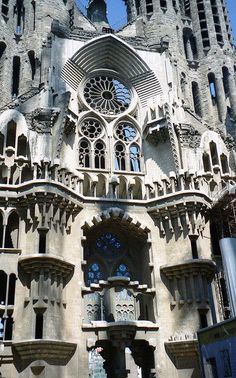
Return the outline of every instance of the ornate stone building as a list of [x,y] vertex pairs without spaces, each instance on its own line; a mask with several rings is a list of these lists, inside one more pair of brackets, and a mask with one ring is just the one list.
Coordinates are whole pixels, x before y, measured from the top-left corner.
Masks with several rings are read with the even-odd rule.
[[201,328],[229,317],[224,295],[224,282],[216,237],[218,221],[213,210],[222,190],[233,187],[236,173],[235,136],[236,104],[236,61],[225,0],[125,0],[128,22],[119,32],[112,30],[107,20],[105,0],[89,0],[86,17],[71,0],[0,0],[0,33],[0,207],[0,376],[7,378],[23,377],[66,378],[200,377],[196,332]]

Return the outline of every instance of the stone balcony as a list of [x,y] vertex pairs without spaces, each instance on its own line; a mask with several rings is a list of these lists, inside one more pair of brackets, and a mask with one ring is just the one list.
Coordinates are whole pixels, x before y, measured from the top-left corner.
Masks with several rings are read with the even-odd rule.
[[186,367],[186,360],[188,364],[188,368],[194,368],[197,364],[199,352],[198,347],[198,341],[195,333],[192,335],[183,335],[183,337],[170,337],[168,341],[169,342],[165,342],[165,348],[169,356],[177,368],[181,369],[182,365]]
[[74,271],[74,265],[62,258],[58,256],[50,254],[35,254],[22,257],[18,259],[20,278],[28,281],[28,286],[30,287],[29,296],[25,298],[25,302],[33,302],[34,307],[44,308],[47,307],[49,301],[61,304],[66,305],[64,290],[66,284],[72,276]]
[[[111,277],[106,281],[99,281],[99,284],[91,284],[89,288],[83,288],[83,291],[85,307],[83,329],[89,332],[95,330],[99,336],[103,338],[106,333],[106,339],[114,340],[122,335],[125,341],[135,339],[138,333],[138,338],[145,339],[147,332],[153,332],[157,331],[159,327],[153,322],[154,318],[152,314],[153,308],[152,300],[155,293],[152,289],[148,289],[147,285],[141,285],[136,281],[131,281],[126,277]],[[149,303],[150,318],[145,319],[142,313],[142,306],[145,307],[145,304],[141,302]],[[146,295],[143,300],[142,295]]]
[[71,358],[75,352],[77,345],[74,343],[62,341],[46,339],[39,339],[35,340],[26,340],[18,342],[12,342],[12,348],[14,359],[19,366],[20,371],[24,370],[26,366],[30,364],[34,361],[38,361],[42,360],[52,365],[66,365]]
[[208,283],[212,281],[215,273],[216,265],[213,261],[205,259],[192,259],[180,264],[162,266],[160,269],[162,274],[167,278],[168,282],[168,288],[171,294],[171,306],[175,306],[177,303],[181,305],[188,304],[199,303],[208,305],[209,301]]

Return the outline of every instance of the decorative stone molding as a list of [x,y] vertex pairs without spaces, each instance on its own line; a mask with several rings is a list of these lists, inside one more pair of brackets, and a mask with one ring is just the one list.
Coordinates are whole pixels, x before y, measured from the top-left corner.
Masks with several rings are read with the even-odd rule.
[[128,224],[131,229],[135,229],[139,234],[146,235],[147,237],[148,232],[150,232],[146,225],[142,224],[141,222],[136,220],[128,213],[121,209],[116,207],[112,207],[100,213],[90,221],[85,221],[84,226],[83,224],[82,228],[87,231],[91,229],[91,228],[100,224],[104,221],[111,220],[117,220],[126,225],[127,226]]
[[200,146],[201,139],[201,135],[195,128],[188,124],[181,124],[176,127],[179,136],[180,142],[181,147],[183,148],[185,147],[196,148]]
[[60,113],[60,109],[58,108],[38,108],[33,111],[33,112],[29,114],[27,118],[31,119],[30,120],[30,126],[29,124],[30,129],[39,133],[51,133],[51,129],[53,126],[55,119],[58,115]]
[[200,259],[192,259],[194,260],[189,260],[183,263],[175,265],[168,265],[160,267],[160,270],[165,274],[167,278],[172,279],[176,276],[176,277],[181,276],[192,274],[201,274],[205,275],[208,279],[212,279],[215,273],[216,265],[212,260]]
[[12,345],[13,356],[17,359],[20,359],[22,370],[32,362],[38,360],[42,360],[52,365],[66,365],[71,358],[75,352],[77,345],[74,343],[62,341],[54,340],[49,340],[39,339],[37,340],[27,340],[19,342],[13,342]]
[[24,270],[24,272],[28,274],[32,274],[32,272],[40,272],[42,269],[50,273],[56,274],[61,274],[63,278],[68,277],[74,270],[74,265],[62,258],[58,256],[46,254],[35,254],[21,257],[20,257],[18,261],[20,268]]
[[71,279],[74,269],[74,265],[62,258],[46,254],[38,255],[40,254],[34,255],[26,256],[19,259],[18,263],[20,270],[20,278],[22,277],[21,272],[24,272],[27,276],[30,287],[29,296],[25,298],[25,302],[33,301],[33,308],[48,308],[48,301],[55,302],[66,305],[64,289],[67,280]]
[[198,350],[198,340],[196,339],[191,339],[193,340],[189,340],[173,341],[165,342],[165,347],[167,352],[171,358],[174,363],[176,367],[181,368],[182,363],[186,365],[186,359],[188,359],[188,362],[189,368],[194,367],[195,367],[198,360],[199,351]]
[[169,265],[160,267],[161,273],[165,275],[169,282],[169,290],[171,294],[171,306],[175,306],[178,302],[179,305],[198,303],[208,305],[209,301],[208,285],[212,280],[214,276],[216,269],[216,265],[213,261],[209,260],[203,260],[198,259],[194,260],[189,260],[184,263],[173,265]]

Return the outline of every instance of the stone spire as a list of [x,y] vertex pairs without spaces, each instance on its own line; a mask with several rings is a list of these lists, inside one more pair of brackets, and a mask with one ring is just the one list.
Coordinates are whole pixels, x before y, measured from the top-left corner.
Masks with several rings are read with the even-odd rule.
[[88,17],[96,26],[100,28],[103,27],[110,27],[109,24],[107,17],[107,7],[106,0],[89,0],[89,3],[87,9],[87,13]]

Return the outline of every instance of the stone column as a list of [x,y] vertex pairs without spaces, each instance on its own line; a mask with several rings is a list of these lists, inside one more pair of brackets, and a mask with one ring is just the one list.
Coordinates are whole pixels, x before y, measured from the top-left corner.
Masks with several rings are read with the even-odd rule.
[[228,78],[229,95],[230,103],[232,110],[233,114],[236,115],[236,86],[234,78],[234,74],[233,73],[229,71]]
[[225,101],[225,97],[223,83],[222,78],[219,74],[215,76],[215,81],[216,95],[218,112],[220,121],[223,122],[224,122],[225,118],[226,108]]

